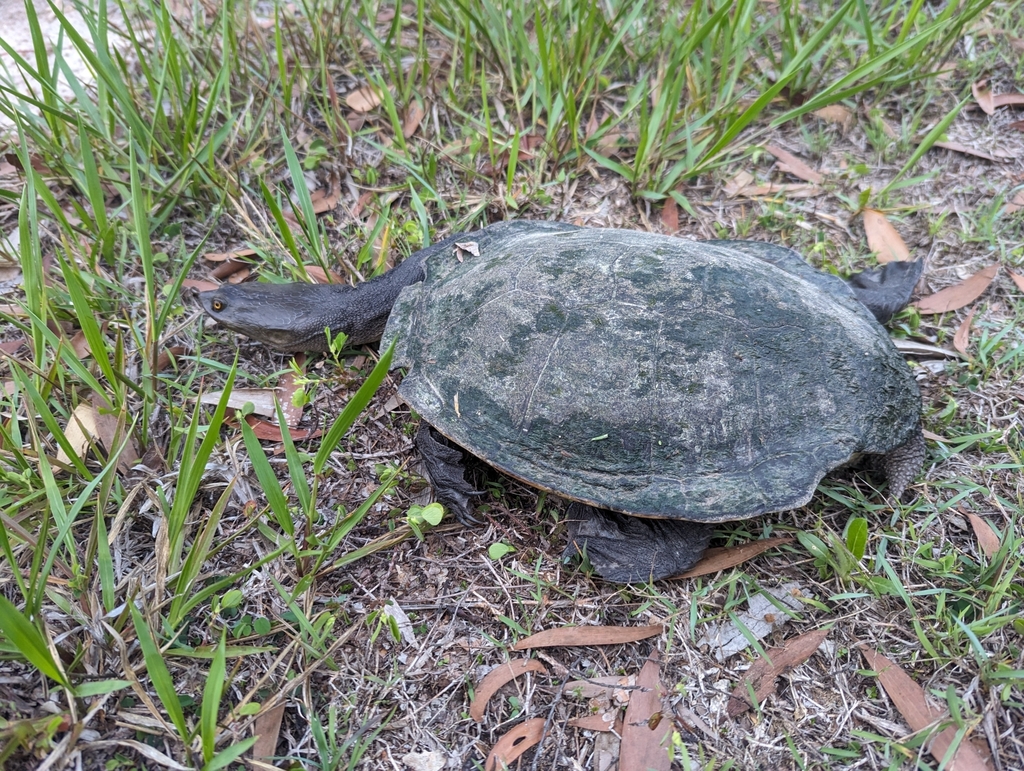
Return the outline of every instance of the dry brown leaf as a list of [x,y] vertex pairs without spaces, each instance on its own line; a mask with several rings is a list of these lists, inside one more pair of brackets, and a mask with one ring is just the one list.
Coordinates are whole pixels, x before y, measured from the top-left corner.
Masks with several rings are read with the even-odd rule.
[[1010,277],[1014,283],[1020,291],[1024,292],[1024,275],[1018,274],[1012,271],[1008,271]]
[[[0,263],[0,283],[7,285],[7,291],[22,282],[22,269],[20,264],[9,265]],[[4,247],[4,236],[0,231],[0,247]],[[0,255],[4,254],[2,248],[0,248]],[[17,258],[12,254],[11,259]],[[1,259],[6,260],[6,255]]]
[[310,197],[314,214],[321,214],[333,210],[337,205],[340,199],[340,186],[336,186],[329,191],[322,189],[318,189],[313,192]]
[[654,649],[637,678],[638,689],[632,693],[626,712],[621,737],[619,771],[669,771],[671,767],[671,755],[669,751],[673,727],[673,721],[670,716],[663,715],[662,699],[666,692],[660,681],[660,654]]
[[246,277],[249,273],[249,263],[240,260],[232,259],[228,259],[210,271],[210,277],[222,280],[232,280],[239,274],[244,274]]
[[986,85],[987,81],[982,80],[972,84],[972,92],[979,107],[988,115],[994,114],[995,108],[993,101],[993,96],[990,88]]
[[95,423],[97,436],[101,445],[111,454],[120,448],[120,452],[117,458],[117,468],[123,474],[127,474],[139,461],[138,449],[134,439],[130,435],[125,442],[125,423],[107,409],[102,397],[93,393],[92,402],[95,412],[96,419]]
[[482,722],[487,704],[492,696],[503,686],[515,678],[528,672],[539,672],[547,674],[548,670],[543,663],[535,659],[522,658],[500,665],[489,672],[478,685],[469,709],[470,715],[476,722]]
[[208,291],[217,289],[220,285],[219,283],[203,280],[185,279],[182,283],[182,287],[195,289],[199,291]]
[[673,234],[679,231],[679,227],[678,206],[673,198],[669,195],[666,199],[662,209],[661,217],[662,231],[667,234]]
[[372,191],[368,191],[361,194],[357,200],[352,210],[352,217],[356,220],[360,215],[368,202],[373,198],[374,194]]
[[480,252],[478,242],[474,241],[465,241],[461,242],[456,242],[454,245],[456,255],[460,262],[463,260],[463,255],[459,252],[465,252],[474,257],[479,257]]
[[533,158],[533,152],[544,145],[546,140],[544,136],[540,134],[526,134],[521,136],[520,147],[520,158]]
[[373,109],[382,103],[382,98],[376,89],[370,86],[364,86],[346,95],[345,100],[346,104],[353,110],[359,113],[364,113]]
[[804,662],[818,649],[830,630],[830,626],[800,635],[786,640],[783,646],[766,650],[766,656],[761,657],[753,663],[731,695],[727,710],[730,717],[736,717],[754,706],[749,700],[750,696],[749,689],[753,688],[756,704],[761,704],[767,696],[774,693],[776,678]]
[[772,183],[755,185],[753,177],[747,171],[741,171],[724,185],[724,191],[728,197],[744,196],[750,198],[781,195],[797,198],[818,196],[824,192],[821,188],[811,184],[797,183]]
[[257,738],[252,747],[252,760],[267,763],[269,767],[273,767],[280,730],[285,707],[284,702],[264,710],[254,719],[253,732]]
[[83,359],[91,355],[91,351],[83,331],[79,329],[72,337],[69,343],[77,358]]
[[12,356],[23,346],[28,344],[28,340],[23,336],[13,340],[0,343],[0,351],[10,356]]
[[[930,704],[924,690],[918,685],[897,665],[886,657],[865,646],[860,647],[869,669],[874,670],[880,683],[913,732],[923,731],[936,722],[948,716],[946,712]],[[950,771],[992,771],[992,767],[968,741],[963,741],[946,767]],[[956,735],[956,727],[950,726],[931,738],[928,750],[936,760],[943,760]]]
[[158,355],[156,363],[156,370],[161,371],[165,370],[175,362],[176,358],[185,354],[186,350],[184,346],[173,346],[160,352]]
[[426,113],[424,108],[418,101],[414,100],[407,107],[402,130],[404,138],[409,139],[414,135],[421,123]]
[[344,283],[344,279],[338,274],[333,271],[326,271],[319,266],[313,265],[306,265],[305,270],[306,274],[314,279],[318,283],[328,284],[326,283],[340,284]]
[[518,758],[527,750],[538,744],[543,737],[544,726],[546,722],[544,718],[535,718],[526,721],[510,730],[498,740],[487,757],[485,765],[486,771],[499,771],[508,766]]
[[671,578],[673,579],[686,579],[716,573],[742,563],[758,555],[771,548],[792,542],[794,537],[784,536],[758,540],[731,547],[718,547],[707,549],[702,558],[694,567],[687,571]]
[[635,133],[631,132],[610,131],[598,139],[596,149],[598,153],[607,157],[617,157],[621,149],[631,147],[635,145],[637,140]]
[[1009,93],[1005,94],[1000,94],[993,96],[992,101],[995,108],[1006,106],[1019,106],[1024,105],[1024,94],[1020,93]]
[[840,104],[833,104],[822,108],[813,112],[814,115],[827,122],[839,125],[841,127],[844,134],[852,128],[855,122],[855,114],[848,108]]
[[939,435],[926,429],[922,429],[922,434],[924,438],[933,441],[945,443],[949,444],[950,440],[942,435]]
[[[590,699],[601,697],[611,698],[615,691],[629,688],[636,685],[635,676],[617,675],[609,675],[590,678],[586,680],[571,681],[565,685],[565,692],[574,696]],[[627,697],[624,701],[628,701]]]
[[1007,124],[1007,128],[1014,129],[1020,131],[1024,131],[1024,120],[1020,120],[1022,121],[1017,121]]
[[[91,443],[97,440],[98,434],[96,409],[90,404],[83,402],[76,407],[69,419],[64,434],[74,453],[80,458],[84,458]],[[58,449],[56,459],[63,464],[71,465],[71,458],[61,445]]]
[[725,184],[724,191],[728,197],[736,197],[746,188],[754,182],[753,176],[748,172],[741,170]]
[[998,264],[993,264],[976,273],[970,277],[956,285],[948,287],[933,294],[922,298],[914,303],[921,313],[942,313],[963,308],[971,303],[984,293],[992,282],[998,270]]
[[[259,415],[263,415],[271,418],[276,417],[276,388],[235,388],[228,397],[227,407],[240,411],[247,404],[251,404],[254,412]],[[217,406],[222,396],[223,392],[219,390],[204,392],[200,397],[200,402],[209,406]]]
[[990,559],[1000,550],[1000,536],[986,520],[972,513],[967,513],[967,516],[972,526],[980,548],[983,554]]
[[897,231],[882,213],[872,209],[865,209],[863,215],[864,225],[869,247],[876,255],[879,263],[886,263],[896,261],[906,261],[910,259],[909,250]]
[[991,161],[999,161],[1000,159],[991,154],[967,146],[959,142],[951,141],[936,141],[933,146],[977,157]]
[[[280,442],[283,438],[280,426],[267,420],[260,418],[253,413],[245,417],[246,421],[253,430],[257,438],[263,441]],[[293,441],[300,441],[315,438],[323,434],[321,429],[291,429],[289,433]],[[225,419],[225,423],[232,426],[237,425],[233,419]]]
[[779,169],[807,182],[819,184],[824,180],[823,175],[810,167],[806,162],[786,151],[774,145],[768,145],[765,149],[777,159]]
[[224,262],[228,260],[237,259],[254,256],[257,254],[255,250],[246,248],[220,253],[207,253],[203,255],[207,261],[216,262]]
[[607,732],[611,731],[615,728],[616,718],[616,711],[604,712],[583,717],[571,718],[568,722],[569,725],[581,729],[602,732]]
[[1013,198],[1004,205],[1003,212],[1005,214],[1011,214],[1019,210],[1024,209],[1024,189],[1020,189],[1016,193]]
[[638,626],[637,627],[597,626],[562,627],[546,630],[523,639],[513,646],[514,651],[532,648],[562,646],[580,646],[620,644],[642,640],[663,633],[663,625]]
[[969,342],[969,336],[972,321],[976,311],[977,307],[972,308],[958,328],[954,336],[953,345],[956,350],[962,354],[966,355]]
[[[30,164],[33,169],[43,175],[51,175],[52,171],[49,168],[43,161],[40,155],[34,153],[30,155]],[[23,172],[24,168],[20,157],[15,153],[7,152],[2,157],[19,172]]]

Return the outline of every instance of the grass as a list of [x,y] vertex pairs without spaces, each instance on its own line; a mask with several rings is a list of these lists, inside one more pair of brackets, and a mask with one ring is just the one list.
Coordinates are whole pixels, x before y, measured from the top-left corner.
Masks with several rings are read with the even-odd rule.
[[[1007,768],[1024,763],[1019,737],[1024,724],[1024,585],[1020,422],[1013,409],[1024,367],[1021,296],[1004,274],[979,304],[969,357],[921,372],[927,428],[948,440],[932,444],[916,502],[893,511],[860,475],[833,479],[804,510],[722,528],[725,544],[782,532],[797,534],[798,543],[718,576],[646,587],[609,587],[560,562],[559,504],[511,480],[486,476],[488,527],[478,533],[442,524],[411,500],[423,483],[403,466],[411,456],[407,416],[390,410],[389,353],[344,352],[314,374],[312,419],[325,433],[309,445],[283,439],[275,455],[227,402],[234,385],[283,368],[249,345],[237,357],[199,319],[182,281],[202,275],[203,253],[253,245],[264,273],[299,278],[313,265],[366,279],[437,236],[514,216],[655,229],[661,207],[677,206],[682,231],[700,236],[764,238],[794,246],[827,268],[847,271],[867,259],[855,216],[866,205],[900,213],[898,227],[932,249],[928,279],[936,288],[994,260],[1022,272],[1022,218],[1003,214],[1024,154],[1001,166],[959,155],[937,162],[935,142],[992,127],[970,109],[970,83],[985,77],[1006,91],[1022,74],[1013,41],[1024,37],[1019,3],[815,2],[674,4],[423,0],[399,8],[377,2],[227,3],[172,16],[167,4],[97,5],[76,25],[54,8],[64,36],[47,58],[41,19],[26,5],[36,51],[27,57],[0,39],[11,68],[0,79],[1,148],[13,170],[0,177],[0,232],[15,234],[22,292],[6,298],[3,338],[25,342],[0,362],[0,580],[0,668],[18,692],[0,705],[0,761],[13,768],[62,763],[79,749],[111,768],[146,767],[167,757],[190,768],[238,768],[266,714],[286,704],[281,767],[382,768],[412,749],[433,749],[464,764],[502,731],[466,720],[466,685],[521,635],[560,624],[671,622],[664,675],[684,702],[714,728],[711,736],[677,732],[678,763],[692,768],[895,766],[931,762],[866,675],[855,644],[864,640],[892,657],[947,707],[963,737],[984,736]],[[722,682],[736,682],[746,653],[718,667],[698,643],[708,623],[726,621],[781,578],[800,582],[808,601],[791,626],[838,625],[827,647],[790,675],[788,690],[761,706],[755,723],[717,724]],[[766,141],[784,141],[830,172],[822,199],[727,200],[721,187],[740,170],[769,174]],[[965,311],[925,318],[910,310],[893,322],[901,334],[949,346]],[[592,675],[635,669],[639,647],[562,656],[569,670]],[[547,768],[590,756],[592,740],[561,727],[541,751]],[[985,514],[1002,533],[997,555],[980,555],[965,516]],[[506,714],[543,713],[554,690],[536,684],[508,702]],[[852,137],[812,113],[844,103],[857,120]],[[312,187],[341,191],[326,217],[315,212]],[[415,645],[403,637],[388,600],[411,619]],[[211,410],[199,398],[216,385],[224,395]],[[357,90],[375,105],[352,107]]]

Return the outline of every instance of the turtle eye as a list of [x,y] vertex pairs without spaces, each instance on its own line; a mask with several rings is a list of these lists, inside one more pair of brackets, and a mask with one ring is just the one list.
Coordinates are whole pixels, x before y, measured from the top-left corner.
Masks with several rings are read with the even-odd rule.
[[220,300],[215,300],[211,303],[213,310],[219,312],[224,308],[224,303]]

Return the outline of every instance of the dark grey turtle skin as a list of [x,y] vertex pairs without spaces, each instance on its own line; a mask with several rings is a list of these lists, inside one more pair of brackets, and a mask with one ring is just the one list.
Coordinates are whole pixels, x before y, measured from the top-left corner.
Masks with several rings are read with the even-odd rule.
[[[399,393],[436,433],[423,429],[416,439],[438,497],[464,521],[473,521],[470,485],[464,481],[459,447],[518,479],[571,500],[569,552],[584,548],[596,572],[615,582],[645,581],[670,576],[689,568],[706,548],[713,523],[791,509],[807,503],[822,477],[860,453],[885,455],[891,493],[898,498],[920,468],[925,453],[920,426],[921,399],[912,373],[872,313],[844,280],[815,270],[790,249],[757,242],[696,242],[635,231],[584,229],[559,223],[509,222],[454,237],[412,256],[395,270],[417,279],[401,288],[387,318],[381,345],[396,344],[393,365],[407,369]],[[275,340],[214,307],[213,292],[202,299],[211,315],[257,339]],[[889,294],[874,309],[885,317],[899,304]],[[371,294],[394,294],[386,273]],[[360,290],[343,289],[340,304],[353,304]],[[454,246],[459,242],[475,242],[479,256]],[[322,338],[324,308],[320,301],[317,320]]]

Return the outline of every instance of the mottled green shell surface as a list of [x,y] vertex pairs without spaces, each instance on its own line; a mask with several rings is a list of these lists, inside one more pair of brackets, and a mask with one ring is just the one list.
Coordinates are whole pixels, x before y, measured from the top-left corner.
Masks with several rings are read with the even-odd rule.
[[911,372],[885,332],[840,279],[816,271],[791,250],[757,242],[697,242],[631,231],[579,229],[540,223],[522,223],[517,227],[491,227],[464,237],[476,247],[430,256],[426,280],[403,290],[389,320],[382,346],[397,338],[394,365],[408,368],[399,393],[436,429],[467,450],[515,477],[563,496],[639,516],[718,522],[793,508],[808,501],[821,477],[859,452],[884,453],[903,443],[918,426],[921,400]]

